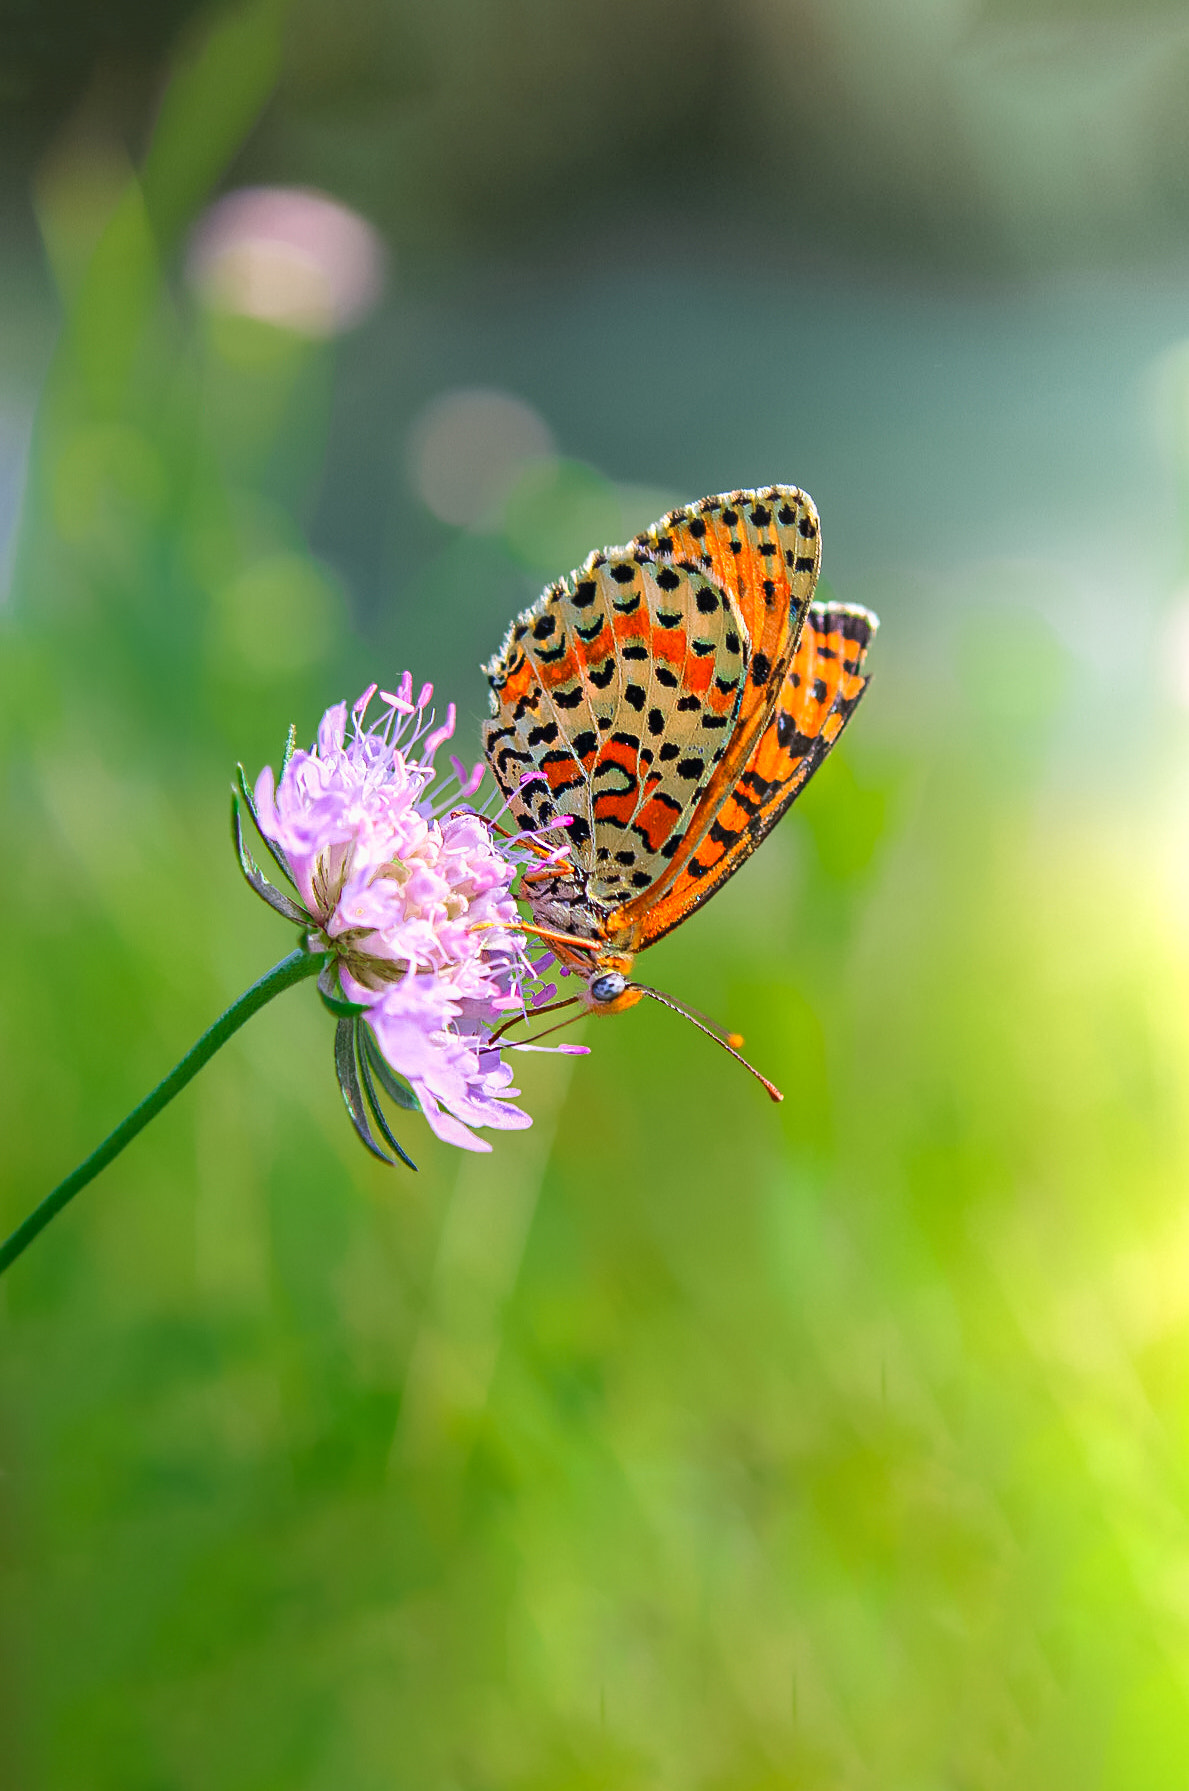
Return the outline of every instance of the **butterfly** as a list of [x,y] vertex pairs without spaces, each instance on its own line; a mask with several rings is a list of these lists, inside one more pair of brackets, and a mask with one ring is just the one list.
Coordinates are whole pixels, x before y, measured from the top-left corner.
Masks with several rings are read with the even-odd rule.
[[[529,931],[548,943],[565,968],[585,975],[584,994],[553,1004],[603,1013],[623,1011],[647,995],[679,1010],[738,1057],[742,1039],[631,977],[634,958],[709,900],[764,839],[827,756],[866,689],[865,656],[879,621],[865,608],[813,599],[821,561],[820,522],[811,498],[795,486],[774,486],[708,497],[672,512],[625,547],[594,551],[580,569],[550,586],[515,622],[487,667],[492,715],[482,734],[486,758],[520,828],[539,837],[565,827],[563,853],[541,846],[542,864],[522,874],[519,892],[533,911]],[[780,1091],[759,1077],[775,1100]]]

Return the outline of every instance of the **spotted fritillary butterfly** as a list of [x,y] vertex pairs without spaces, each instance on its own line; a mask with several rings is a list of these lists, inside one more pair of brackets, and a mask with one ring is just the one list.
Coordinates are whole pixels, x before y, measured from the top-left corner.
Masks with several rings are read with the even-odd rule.
[[[580,570],[554,584],[516,621],[488,667],[493,718],[484,728],[484,750],[516,819],[528,831],[567,826],[565,857],[525,873],[520,891],[531,907],[534,932],[550,943],[562,964],[587,978],[582,1001],[588,1011],[620,1012],[646,995],[680,1006],[630,978],[634,957],[710,899],[761,842],[821,764],[851,716],[868,682],[863,662],[878,619],[862,607],[812,601],[821,559],[820,523],[812,499],[793,486],[715,495],[672,512],[626,546],[594,552]],[[740,1039],[709,1028],[733,1052]]]

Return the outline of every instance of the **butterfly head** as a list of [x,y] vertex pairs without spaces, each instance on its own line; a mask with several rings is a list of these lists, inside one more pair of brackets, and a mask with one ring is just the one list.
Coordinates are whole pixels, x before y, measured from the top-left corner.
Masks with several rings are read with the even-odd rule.
[[588,1011],[602,1013],[617,1013],[625,1011],[639,1002],[644,992],[639,986],[630,982],[626,973],[632,960],[625,956],[621,958],[604,959],[596,965],[587,983],[585,994],[585,1000]]

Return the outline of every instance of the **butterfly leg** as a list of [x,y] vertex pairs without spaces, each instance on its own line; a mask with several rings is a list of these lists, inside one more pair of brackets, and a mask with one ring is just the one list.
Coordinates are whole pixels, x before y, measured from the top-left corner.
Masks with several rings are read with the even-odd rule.
[[556,878],[558,866],[554,863],[521,873],[521,884]]
[[538,1008],[529,1010],[527,1014],[518,1013],[513,1015],[499,1026],[492,1034],[488,1043],[494,1045],[515,1025],[524,1020],[534,1020],[539,1017],[573,1005],[582,999],[578,996],[572,996],[543,1005]]

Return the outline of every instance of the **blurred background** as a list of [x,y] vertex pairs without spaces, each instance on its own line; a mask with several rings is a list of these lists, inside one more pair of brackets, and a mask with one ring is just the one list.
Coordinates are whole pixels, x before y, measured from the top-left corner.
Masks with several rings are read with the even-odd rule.
[[650,979],[728,1022],[788,1094],[780,1110],[702,1038],[661,1009],[586,1026],[589,1059],[529,1059],[522,1080],[535,1127],[470,1159],[405,1126],[418,1176],[372,1164],[347,1125],[331,1067],[332,1024],[306,987],[270,1007],[34,1247],[0,1285],[0,1783],[5,1791],[1086,1791],[1182,1791],[1189,1748],[1189,14],[1157,0],[437,0],[262,0],[212,11],[183,0],[0,0],[0,742],[5,932],[0,1008],[0,1220],[6,1231],[163,1073],[223,1006],[290,947],[288,930],[244,889],[226,837],[230,771],[278,761],[290,720],[307,739],[326,704],[410,667],[457,701],[468,755],[487,704],[478,665],[544,582],[680,502],[740,484],[800,482],[823,512],[827,588],[881,612],[873,686],[842,749],[743,874],[648,960]]

